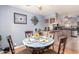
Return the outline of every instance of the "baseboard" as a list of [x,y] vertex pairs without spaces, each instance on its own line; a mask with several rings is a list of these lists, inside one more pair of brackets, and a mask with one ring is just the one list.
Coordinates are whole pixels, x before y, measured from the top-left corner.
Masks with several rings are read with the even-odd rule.
[[14,49],[20,48],[25,46],[24,45],[20,45],[18,47],[17,45]]

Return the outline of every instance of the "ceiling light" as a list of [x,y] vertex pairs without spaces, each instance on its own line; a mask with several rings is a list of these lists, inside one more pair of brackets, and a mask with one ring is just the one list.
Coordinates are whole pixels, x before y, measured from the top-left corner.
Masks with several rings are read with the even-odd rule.
[[42,6],[38,5],[26,5],[27,7],[31,7],[32,6],[36,7],[40,10],[42,10]]
[[42,6],[38,6],[40,5],[36,6],[40,9],[38,10],[42,10]]

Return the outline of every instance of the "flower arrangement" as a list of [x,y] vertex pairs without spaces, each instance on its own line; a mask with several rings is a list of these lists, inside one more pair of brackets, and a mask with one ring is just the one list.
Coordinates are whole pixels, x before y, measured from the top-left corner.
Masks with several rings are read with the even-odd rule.
[[40,37],[39,33],[35,33],[33,36],[36,38],[39,38]]

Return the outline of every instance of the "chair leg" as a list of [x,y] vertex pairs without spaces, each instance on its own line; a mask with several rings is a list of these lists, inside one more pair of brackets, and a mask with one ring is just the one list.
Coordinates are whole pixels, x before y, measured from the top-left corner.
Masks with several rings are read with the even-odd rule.
[[53,42],[52,48],[54,51],[54,44]]

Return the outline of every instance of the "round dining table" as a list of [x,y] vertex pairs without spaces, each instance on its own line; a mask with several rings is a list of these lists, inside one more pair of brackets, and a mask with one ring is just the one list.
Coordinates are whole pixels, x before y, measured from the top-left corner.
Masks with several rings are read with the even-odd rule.
[[32,36],[32,37],[25,38],[23,41],[23,43],[25,46],[33,49],[33,53],[35,53],[38,49],[38,51],[43,50],[48,47],[49,47],[54,43],[54,39],[50,37],[40,36],[41,37],[36,37]]

